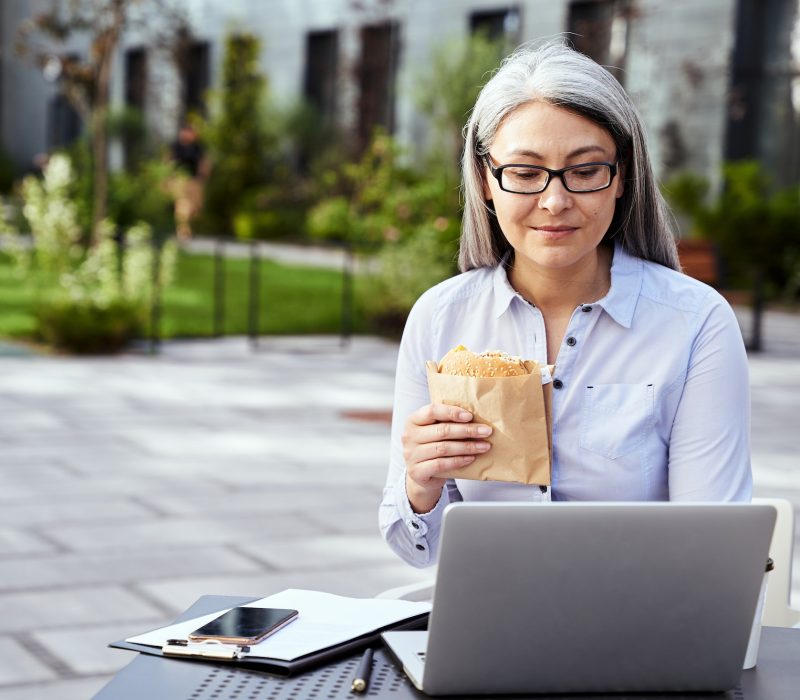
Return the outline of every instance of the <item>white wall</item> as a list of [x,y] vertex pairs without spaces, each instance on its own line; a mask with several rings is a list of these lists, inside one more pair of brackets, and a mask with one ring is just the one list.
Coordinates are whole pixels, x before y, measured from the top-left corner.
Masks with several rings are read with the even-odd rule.
[[[270,90],[277,101],[289,104],[301,97],[307,32],[315,30],[340,29],[340,72],[346,78],[358,55],[358,26],[387,17],[381,7],[389,6],[389,15],[400,22],[401,47],[397,89],[396,116],[397,135],[408,144],[425,145],[430,134],[413,101],[414,81],[424,74],[432,51],[444,40],[467,33],[470,13],[517,5],[521,14],[521,39],[525,41],[565,31],[569,0],[397,0],[393,3],[369,0],[366,12],[354,12],[351,0],[185,0],[198,38],[211,42],[212,82],[217,83],[225,34],[235,30],[253,32],[262,38],[261,68],[268,75]],[[665,127],[671,123],[687,155],[686,166],[714,175],[723,155],[728,63],[733,45],[735,0],[636,0],[634,17],[629,29],[625,84],[640,110],[648,129],[649,141],[657,170],[666,154]],[[25,0],[0,0],[5,34],[2,89],[2,143],[20,163],[26,163],[46,145],[46,100],[53,90],[36,71],[9,57],[8,37],[31,3]],[[150,59],[155,76],[152,99],[148,98],[151,123],[167,139],[174,133],[177,115],[177,84],[169,68]],[[345,122],[354,122],[355,85],[344,79],[340,91],[341,116]],[[121,52],[114,73],[114,100],[120,105],[123,99],[124,79]],[[140,37],[126,36],[123,47],[142,44]]]

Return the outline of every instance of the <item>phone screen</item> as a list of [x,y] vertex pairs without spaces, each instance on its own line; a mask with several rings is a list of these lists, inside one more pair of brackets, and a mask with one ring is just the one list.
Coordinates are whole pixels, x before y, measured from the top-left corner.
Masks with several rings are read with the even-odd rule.
[[236,607],[218,617],[189,634],[189,639],[195,641],[214,639],[225,642],[241,644],[254,644],[286,625],[298,616],[298,610],[252,607]]

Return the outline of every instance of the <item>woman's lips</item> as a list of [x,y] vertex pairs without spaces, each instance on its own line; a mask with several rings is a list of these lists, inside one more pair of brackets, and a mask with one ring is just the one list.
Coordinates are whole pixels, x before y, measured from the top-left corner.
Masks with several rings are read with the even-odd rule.
[[577,227],[565,226],[534,226],[533,229],[550,239],[556,239],[565,237],[577,230]]

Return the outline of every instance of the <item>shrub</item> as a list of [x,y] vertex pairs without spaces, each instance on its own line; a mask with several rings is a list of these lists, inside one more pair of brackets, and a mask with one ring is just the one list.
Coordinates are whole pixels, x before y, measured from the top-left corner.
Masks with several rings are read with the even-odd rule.
[[113,301],[106,307],[73,302],[69,299],[54,298],[41,304],[36,308],[36,318],[38,325],[38,333],[41,339],[55,347],[79,354],[97,354],[118,352],[125,348],[131,339],[140,335],[144,327],[144,317],[140,308],[120,299]]
[[377,272],[366,279],[360,298],[360,304],[366,317],[376,331],[393,336],[399,336],[405,323],[409,311],[419,296],[432,286],[452,275],[455,271],[453,248],[446,248],[441,245],[441,233],[434,225],[421,228],[412,236],[403,241],[385,245],[377,256]]
[[161,251],[156,265],[151,229],[147,224],[140,223],[120,233],[109,220],[102,221],[91,246],[86,244],[87,234],[82,228],[77,204],[69,195],[75,181],[70,161],[64,154],[51,157],[41,180],[29,176],[22,184],[23,213],[30,227],[32,246],[24,246],[18,236],[8,233],[12,241],[17,272],[38,290],[37,314],[39,335],[59,348],[74,352],[116,352],[140,332],[147,309],[152,302],[154,283],[165,285],[169,283],[174,267],[176,250],[174,244],[167,244]]

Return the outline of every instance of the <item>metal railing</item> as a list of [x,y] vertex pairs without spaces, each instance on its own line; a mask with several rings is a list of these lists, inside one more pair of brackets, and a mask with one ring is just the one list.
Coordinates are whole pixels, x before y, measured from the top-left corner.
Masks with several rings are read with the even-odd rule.
[[[263,254],[261,241],[251,241],[247,246],[248,253],[247,332],[251,347],[254,351],[259,349],[259,341],[264,334],[262,330],[264,301],[263,297],[264,283],[261,263],[268,259]],[[214,338],[225,336],[226,316],[226,249],[229,243],[239,246],[243,244],[217,237],[213,242],[213,257],[211,281],[212,311],[210,322]],[[355,255],[351,246],[346,244],[330,244],[329,248],[342,250],[341,274],[342,278],[340,325],[340,346],[345,347],[350,342],[354,325],[354,291]],[[163,312],[163,292],[160,282],[160,267],[164,239],[159,236],[154,242],[152,277],[153,291],[149,316],[149,331],[146,338],[151,355],[157,353],[162,340],[161,323]]]

